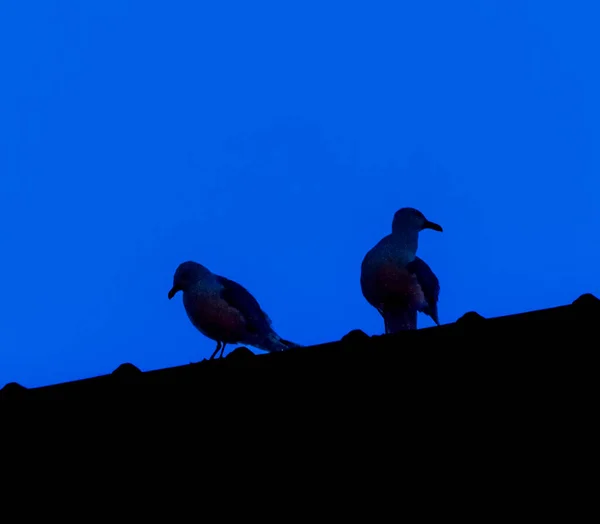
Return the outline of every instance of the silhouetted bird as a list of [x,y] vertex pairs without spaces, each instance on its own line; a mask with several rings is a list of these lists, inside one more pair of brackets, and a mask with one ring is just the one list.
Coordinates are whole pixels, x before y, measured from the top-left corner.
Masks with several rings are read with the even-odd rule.
[[385,237],[366,254],[361,265],[361,287],[363,295],[369,303],[379,311],[384,320],[385,332],[388,333],[417,328],[417,310],[427,314],[439,325],[437,305],[440,288],[438,279],[427,264],[416,256],[419,232],[426,229],[442,232],[441,226],[427,220],[421,212],[412,208],[402,208],[395,213],[392,224],[392,233]]
[[179,291],[183,291],[183,302],[187,315],[194,326],[207,337],[218,343],[211,359],[221,350],[221,357],[227,344],[246,344],[268,352],[282,351],[299,345],[283,339],[272,329],[270,320],[257,301],[243,286],[231,280],[213,273],[202,265],[192,261],[188,261],[179,265],[174,274],[172,287],[168,294],[169,300]]

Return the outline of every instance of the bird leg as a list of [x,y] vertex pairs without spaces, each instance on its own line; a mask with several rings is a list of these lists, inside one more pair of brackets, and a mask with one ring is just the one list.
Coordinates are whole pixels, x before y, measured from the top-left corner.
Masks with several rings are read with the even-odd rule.
[[377,308],[378,311],[382,317],[384,321],[384,326],[385,334],[388,334],[389,332],[388,324],[384,310],[382,306]]
[[224,353],[225,348],[227,344],[225,343],[223,343],[221,349],[221,353],[219,358],[222,358]]
[[220,341],[217,341],[217,345],[215,350],[210,358],[210,359],[214,359],[214,358],[219,351],[220,350],[222,349],[222,346]]

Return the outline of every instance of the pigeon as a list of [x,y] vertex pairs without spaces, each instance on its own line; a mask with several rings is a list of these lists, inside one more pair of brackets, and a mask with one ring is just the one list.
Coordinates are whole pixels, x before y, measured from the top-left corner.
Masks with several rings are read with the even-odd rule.
[[392,224],[392,232],[375,245],[365,256],[362,262],[360,283],[363,295],[370,305],[376,308],[384,319],[385,333],[393,333],[404,330],[417,329],[417,311],[428,314],[438,326],[439,324],[437,305],[440,289],[439,281],[431,269],[423,260],[416,256],[419,232],[426,229],[442,232],[441,226],[428,220],[421,212],[413,208],[402,208],[395,213]]
[[193,261],[188,261],[178,265],[173,278],[173,285],[167,296],[171,300],[179,290],[183,292],[183,302],[187,315],[194,326],[207,337],[217,342],[216,349],[210,358],[213,359],[220,350],[221,358],[227,344],[245,344],[269,352],[283,351],[300,345],[281,338],[271,327],[271,321],[252,294],[241,285],[231,280],[213,273],[204,266]]

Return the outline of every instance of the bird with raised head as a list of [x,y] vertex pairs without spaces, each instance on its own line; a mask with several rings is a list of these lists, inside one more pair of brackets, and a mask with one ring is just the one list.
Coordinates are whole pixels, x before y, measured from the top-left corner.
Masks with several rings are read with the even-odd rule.
[[392,232],[377,243],[365,256],[362,262],[360,282],[363,295],[368,302],[379,311],[384,320],[385,332],[388,333],[417,328],[417,312],[422,312],[428,315],[439,325],[437,306],[440,288],[438,279],[428,265],[416,255],[418,249],[419,233],[426,229],[442,232],[443,228],[439,224],[429,221],[420,210],[412,208],[402,208],[395,213],[392,223]]

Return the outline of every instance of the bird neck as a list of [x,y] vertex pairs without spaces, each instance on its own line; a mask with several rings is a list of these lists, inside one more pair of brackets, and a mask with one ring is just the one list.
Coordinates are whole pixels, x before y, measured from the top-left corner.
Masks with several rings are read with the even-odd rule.
[[418,249],[418,231],[409,231],[403,230],[399,231],[397,230],[392,232],[392,236],[394,239],[394,243],[401,245],[405,251],[409,254],[412,260],[415,256]]
[[194,293],[207,293],[211,294],[218,293],[222,287],[219,283],[214,275],[210,274],[211,275],[206,275],[203,279],[199,281],[194,284]]

